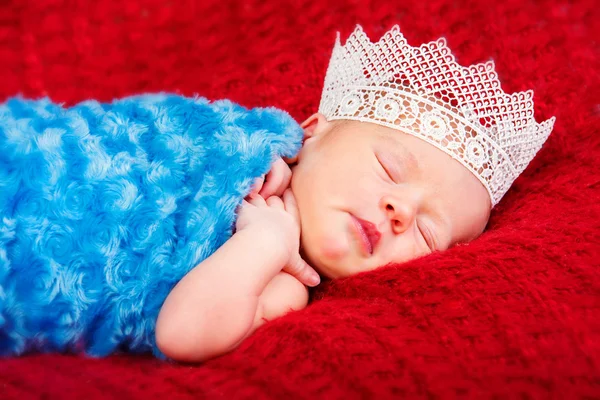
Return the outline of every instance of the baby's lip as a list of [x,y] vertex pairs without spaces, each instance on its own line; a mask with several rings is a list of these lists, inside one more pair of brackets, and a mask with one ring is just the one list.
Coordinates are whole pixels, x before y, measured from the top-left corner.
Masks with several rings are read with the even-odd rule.
[[381,237],[381,233],[377,229],[376,225],[369,221],[364,220],[352,215],[358,224],[361,236],[365,239],[367,247],[368,253],[373,254],[375,248]]

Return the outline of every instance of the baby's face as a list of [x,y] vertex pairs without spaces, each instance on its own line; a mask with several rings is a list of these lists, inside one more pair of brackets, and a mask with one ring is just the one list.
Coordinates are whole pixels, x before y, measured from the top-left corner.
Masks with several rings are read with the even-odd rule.
[[393,129],[370,123],[354,121],[337,121],[327,122],[321,114],[315,114],[304,123],[306,139],[293,172],[291,185],[298,204],[302,227],[301,240],[303,254],[307,261],[324,275],[331,278],[342,277],[388,264],[404,262],[438,250],[443,250],[459,242],[468,242],[481,234],[488,220],[491,204],[487,191],[472,173],[445,153],[420,139]]

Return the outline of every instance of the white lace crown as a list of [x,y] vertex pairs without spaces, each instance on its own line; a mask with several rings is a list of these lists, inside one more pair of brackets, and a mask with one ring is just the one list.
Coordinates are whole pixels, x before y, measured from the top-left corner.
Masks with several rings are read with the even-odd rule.
[[533,91],[507,94],[503,91],[492,61],[464,67],[456,62],[444,38],[416,47],[409,46],[397,24],[376,43],[372,43],[358,24],[343,47],[340,43],[339,31],[326,74],[319,110],[329,120],[346,119],[375,123],[411,134],[437,147],[461,163],[477,177],[489,192],[493,206],[497,204],[546,141],[554,125],[555,117],[538,124],[533,117]]

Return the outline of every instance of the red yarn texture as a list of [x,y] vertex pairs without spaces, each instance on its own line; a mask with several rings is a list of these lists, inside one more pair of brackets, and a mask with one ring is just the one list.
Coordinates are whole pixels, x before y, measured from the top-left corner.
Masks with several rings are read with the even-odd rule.
[[70,104],[90,98],[102,100],[143,92],[170,91],[188,95],[196,93],[211,99],[229,98],[248,107],[273,105],[287,110],[300,122],[317,110],[321,88],[337,30],[346,38],[358,22],[375,41],[397,22],[412,46],[444,36],[462,66],[494,59],[506,92],[534,89],[536,118],[539,122],[556,114],[556,127],[545,146],[493,212],[487,231],[472,243],[407,263],[320,285],[307,308],[266,324],[232,353],[199,366],[169,364],[144,356],[122,355],[99,360],[65,355],[38,355],[0,361],[0,398],[290,398],[449,398],[458,396],[496,398],[600,398],[600,169],[599,32],[592,27],[600,18],[595,0],[557,1],[510,0],[489,2],[469,0],[288,2],[256,0],[234,1],[149,1],[0,0],[0,101],[18,93],[29,97],[50,96],[53,100]]

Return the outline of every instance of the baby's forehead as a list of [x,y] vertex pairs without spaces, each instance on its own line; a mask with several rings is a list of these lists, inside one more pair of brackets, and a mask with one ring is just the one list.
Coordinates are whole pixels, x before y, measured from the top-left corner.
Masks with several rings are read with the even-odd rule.
[[401,130],[392,128],[369,122],[356,121],[352,120],[334,120],[335,129],[349,129],[353,131],[358,131],[362,134],[366,134],[367,138],[380,146],[385,146],[388,150],[397,154],[396,155],[414,158],[414,156],[406,147],[402,142],[413,138],[418,139],[408,133]]

